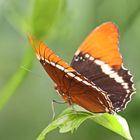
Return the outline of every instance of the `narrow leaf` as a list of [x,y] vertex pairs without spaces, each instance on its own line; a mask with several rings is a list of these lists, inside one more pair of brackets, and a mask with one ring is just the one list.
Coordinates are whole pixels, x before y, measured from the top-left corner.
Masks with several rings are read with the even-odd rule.
[[[54,23],[58,10],[62,11],[60,9],[62,2],[62,0],[35,0],[35,4],[33,8],[34,9],[32,14],[29,13],[29,15],[32,15],[31,19],[33,19],[32,23],[34,24],[28,25],[24,18],[19,14],[21,14],[20,12],[15,10],[15,9],[10,11],[10,15],[6,16],[7,21],[17,30],[19,31],[20,29],[25,30],[22,32],[27,32],[25,27],[26,27],[32,30],[36,36],[36,37],[40,38],[45,37],[43,36],[47,34]],[[17,88],[18,88],[25,78],[28,73],[29,72],[19,68],[12,77],[11,77],[2,90],[0,96],[0,111],[4,106],[7,102],[8,102],[10,98],[14,93]],[[33,62],[33,53],[31,49],[32,48],[29,48],[27,53],[23,56],[23,59],[20,65],[22,66],[26,66],[29,69],[31,69]]]
[[33,29],[33,33],[34,33],[36,37],[43,37],[47,35],[45,34],[49,32],[47,31],[49,31],[51,27],[54,23],[56,19],[59,14],[59,13],[62,9],[61,10],[61,6],[63,2],[63,0],[35,0],[33,12],[32,23]]
[[[8,102],[10,98],[14,93],[17,88],[22,82],[24,78],[25,78],[28,73],[28,72],[21,68],[19,68],[11,78],[2,90],[0,96],[0,111],[4,106],[7,102]],[[33,62],[33,58],[34,58],[32,53],[30,52],[32,51],[30,48],[23,58],[22,63],[21,61],[21,66],[26,66],[29,70],[32,66]]]

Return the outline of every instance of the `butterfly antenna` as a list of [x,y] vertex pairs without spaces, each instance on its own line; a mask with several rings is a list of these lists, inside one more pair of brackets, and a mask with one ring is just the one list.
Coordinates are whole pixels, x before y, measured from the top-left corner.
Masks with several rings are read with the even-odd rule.
[[20,66],[20,68],[25,70],[37,76],[37,77],[42,79],[45,80],[45,78],[41,75],[29,69],[24,66]]

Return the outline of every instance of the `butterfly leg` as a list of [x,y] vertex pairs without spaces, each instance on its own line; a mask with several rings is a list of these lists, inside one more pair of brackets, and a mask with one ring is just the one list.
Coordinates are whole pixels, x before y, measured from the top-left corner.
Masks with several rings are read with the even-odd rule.
[[52,100],[52,120],[54,120],[56,112],[55,114],[55,108],[54,103],[60,104],[64,104],[68,102],[64,101],[60,101]]
[[77,110],[76,110],[72,101],[71,102],[71,98],[70,97],[68,101],[67,101],[69,105],[70,106],[73,113],[76,114],[77,114]]

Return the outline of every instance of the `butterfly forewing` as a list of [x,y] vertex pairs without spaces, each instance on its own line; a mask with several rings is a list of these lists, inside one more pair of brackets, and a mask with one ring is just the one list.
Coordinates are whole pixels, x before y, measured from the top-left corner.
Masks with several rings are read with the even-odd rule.
[[119,51],[118,45],[119,43],[119,37],[118,28],[112,22],[108,22],[101,25],[92,31],[85,40],[80,46],[76,52],[75,55],[77,55],[81,52],[83,52],[90,55],[91,56],[97,58],[110,65],[111,66],[120,66],[122,64],[122,60],[121,55]]
[[119,48],[119,35],[117,27],[113,24],[113,23],[109,22],[98,27],[89,35],[76,52],[71,64],[71,66],[81,74],[94,83],[99,87],[106,92],[110,99],[113,105],[113,110],[115,111],[119,111],[123,109],[128,101],[129,101],[133,91],[134,91],[132,77],[128,70],[123,67],[121,53],[120,55]]
[[96,87],[93,83],[83,76],[76,71],[69,65],[66,63],[56,55],[55,55],[53,51],[52,51],[42,42],[41,42],[34,40],[30,35],[30,41],[36,52],[37,57],[44,68],[45,70],[49,75],[52,79],[56,85],[55,87],[59,92],[62,97],[69,103],[71,104],[75,103],[92,112],[112,112],[112,105],[110,101],[110,100],[106,94],[106,92],[102,91],[100,88]]

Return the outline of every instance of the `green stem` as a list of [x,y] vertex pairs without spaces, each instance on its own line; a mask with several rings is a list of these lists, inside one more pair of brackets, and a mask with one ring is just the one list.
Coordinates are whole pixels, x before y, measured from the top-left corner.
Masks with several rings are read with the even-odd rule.
[[[9,81],[5,86],[1,92],[0,97],[0,111],[8,101],[10,98],[15,92],[15,91],[25,78],[27,75],[28,73],[29,72],[23,69],[19,68]],[[29,70],[32,66],[33,62],[33,58],[34,58],[32,54],[33,54],[32,51],[32,50],[30,47],[25,54],[20,65],[21,66],[26,66]]]

